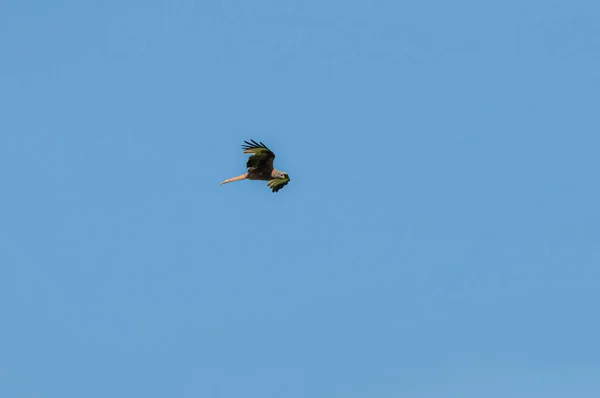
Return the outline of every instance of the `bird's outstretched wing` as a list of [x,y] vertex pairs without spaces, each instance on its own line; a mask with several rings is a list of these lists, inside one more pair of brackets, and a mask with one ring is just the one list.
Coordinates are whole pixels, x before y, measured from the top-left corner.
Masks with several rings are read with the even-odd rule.
[[270,180],[267,185],[271,188],[274,193],[277,192],[286,185],[287,185],[290,180],[289,176],[286,174],[284,174],[284,178],[279,178]]
[[246,166],[250,172],[251,171],[262,168],[268,169],[269,171],[273,169],[273,162],[276,155],[261,142],[258,143],[253,140],[249,140],[252,142],[244,141],[246,143],[242,146],[244,154],[249,154],[253,155],[249,157]]

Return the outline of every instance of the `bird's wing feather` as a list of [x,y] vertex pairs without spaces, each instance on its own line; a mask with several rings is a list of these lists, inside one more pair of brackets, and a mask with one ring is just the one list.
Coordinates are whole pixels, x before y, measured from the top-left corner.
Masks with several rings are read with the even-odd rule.
[[287,185],[290,180],[289,176],[285,173],[284,178],[278,178],[270,180],[267,185],[271,188],[274,193],[279,191],[281,189],[286,185]]
[[244,154],[251,154],[251,156],[249,157],[246,165],[249,171],[252,171],[263,168],[269,170],[269,171],[273,169],[273,162],[276,155],[261,142],[257,143],[255,140],[250,140],[250,142],[244,140],[245,144],[242,146]]

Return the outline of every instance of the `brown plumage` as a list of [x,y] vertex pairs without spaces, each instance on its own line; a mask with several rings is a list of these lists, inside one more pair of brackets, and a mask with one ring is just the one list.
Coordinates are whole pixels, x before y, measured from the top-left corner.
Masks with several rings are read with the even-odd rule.
[[243,153],[253,155],[248,158],[246,165],[248,172],[238,176],[230,178],[222,182],[220,185],[245,179],[269,181],[267,185],[271,188],[273,192],[277,192],[286,185],[290,180],[288,174],[272,167],[276,155],[261,142],[258,143],[251,139],[249,143],[247,140],[243,146]]

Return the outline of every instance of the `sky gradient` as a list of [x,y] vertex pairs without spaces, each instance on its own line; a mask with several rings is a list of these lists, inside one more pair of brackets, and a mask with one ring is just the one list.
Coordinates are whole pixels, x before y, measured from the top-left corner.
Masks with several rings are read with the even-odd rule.
[[[134,397],[324,397],[594,398],[600,396],[600,270],[600,23],[600,4],[596,0],[483,2],[479,1],[186,1],[128,0],[100,2],[8,0],[0,8],[0,396],[76,398]],[[239,146],[247,139],[261,140],[276,153],[275,166],[289,173],[291,182],[275,195],[261,182],[246,181],[220,186],[221,180],[243,173],[246,159]]]

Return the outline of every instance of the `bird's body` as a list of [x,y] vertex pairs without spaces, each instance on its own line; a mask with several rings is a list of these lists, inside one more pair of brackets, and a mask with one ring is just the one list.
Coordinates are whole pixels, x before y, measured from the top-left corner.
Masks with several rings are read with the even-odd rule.
[[260,170],[260,169],[248,173],[248,177],[247,178],[251,180],[269,180],[277,178],[277,177],[281,172],[279,170],[275,169],[269,172],[268,170]]
[[269,181],[267,185],[271,188],[273,192],[276,192],[285,186],[291,180],[286,173],[274,168],[273,165],[275,154],[266,147],[262,142],[258,143],[251,139],[251,142],[245,141],[245,145],[241,146],[246,154],[253,154],[248,158],[247,165],[248,172],[238,176],[230,178],[222,182],[221,185],[232,182],[246,179],[255,180]]

